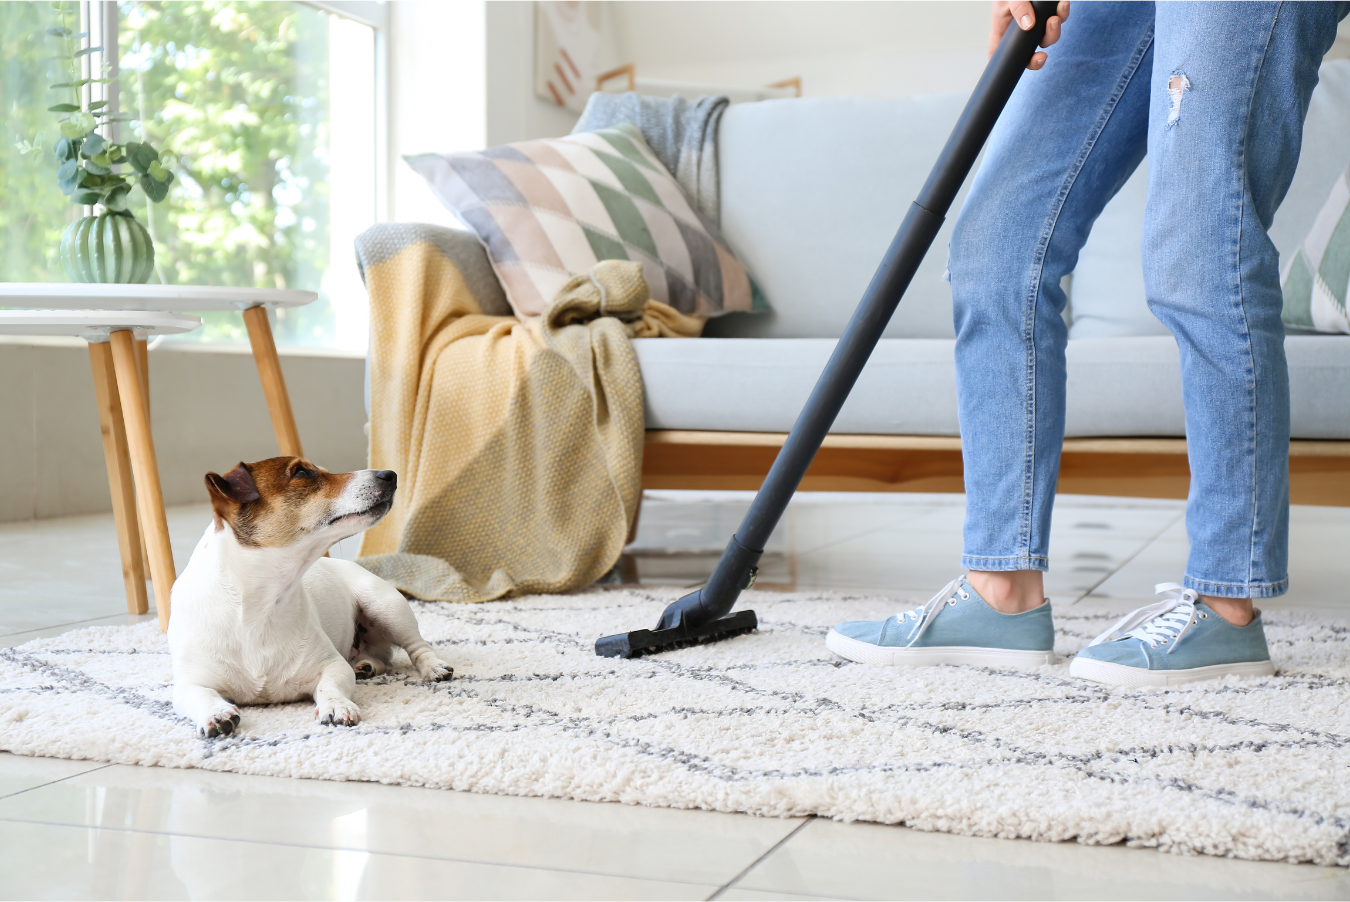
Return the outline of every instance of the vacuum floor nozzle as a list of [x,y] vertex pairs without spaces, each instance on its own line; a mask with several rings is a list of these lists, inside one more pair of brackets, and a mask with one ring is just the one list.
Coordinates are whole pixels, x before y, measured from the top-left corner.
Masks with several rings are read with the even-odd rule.
[[653,654],[691,646],[711,643],[751,632],[757,629],[757,619],[754,611],[744,610],[711,621],[701,626],[686,627],[681,625],[666,629],[632,631],[598,639],[595,646],[597,655],[605,657],[635,658],[645,654]]

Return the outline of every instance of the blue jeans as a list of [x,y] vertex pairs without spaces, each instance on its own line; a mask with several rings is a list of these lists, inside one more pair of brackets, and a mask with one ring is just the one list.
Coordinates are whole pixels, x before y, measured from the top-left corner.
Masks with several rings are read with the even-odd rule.
[[1072,271],[1094,220],[1147,154],[1149,180],[1142,253],[1148,304],[1179,343],[1191,479],[1187,513],[1190,553],[1183,584],[1202,594],[1223,597],[1275,597],[1287,591],[1289,406],[1278,254],[1266,231],[1292,180],[1300,150],[1302,127],[1321,58],[1331,46],[1347,3],[1076,3],[1043,70],[1024,75],[993,134],[950,241],[949,260],[954,307],[958,396],[967,496],[963,567],[994,571],[1047,569],[1049,530],[1064,430],[1067,329],[1061,315],[1066,302],[1059,280]]

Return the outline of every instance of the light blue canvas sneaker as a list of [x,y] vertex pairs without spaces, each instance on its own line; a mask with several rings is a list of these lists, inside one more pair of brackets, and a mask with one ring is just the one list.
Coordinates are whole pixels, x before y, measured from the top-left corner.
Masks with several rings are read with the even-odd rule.
[[1000,613],[988,605],[963,577],[958,577],[921,607],[880,621],[851,621],[836,626],[827,636],[826,645],[832,652],[855,662],[886,665],[927,666],[945,664],[1019,668],[1055,663],[1054,632],[1050,600],[1033,610],[1013,615]]
[[1165,599],[1132,612],[1094,640],[1071,661],[1070,676],[1125,687],[1169,686],[1230,675],[1265,676],[1274,674],[1259,611],[1246,627],[1234,627],[1201,601],[1196,592],[1171,582],[1154,587]]

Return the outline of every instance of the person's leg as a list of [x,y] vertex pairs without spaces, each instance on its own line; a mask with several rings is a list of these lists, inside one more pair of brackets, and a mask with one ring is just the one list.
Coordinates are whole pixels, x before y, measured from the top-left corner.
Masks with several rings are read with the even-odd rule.
[[987,666],[1031,666],[1053,662],[1053,622],[1039,582],[1047,563],[1047,537],[1063,432],[1066,331],[1060,278],[1072,270],[1092,223],[1144,157],[1152,33],[1152,3],[1096,3],[1075,6],[1043,69],[1025,74],[999,121],[953,232],[948,258],[955,307],[958,395],[968,502],[963,565],[971,570],[968,580],[956,579],[922,608],[880,621],[857,621],[838,625],[827,637],[828,648],[857,662],[913,665],[963,663]]
[[986,601],[1005,614],[1027,610],[1044,602],[1041,572],[1048,567],[1048,535],[1064,430],[1066,326],[1061,316],[1066,302],[1059,280],[1073,269],[1093,223],[1145,154],[1154,6],[1150,3],[1094,3],[1075,6],[1043,70],[1024,76],[988,144],[984,161],[954,229],[949,258],[956,330],[957,383],[967,499],[962,566],[970,569],[970,583]]
[[1278,253],[1266,232],[1293,178],[1300,151],[1303,122],[1323,54],[1330,49],[1345,3],[1215,3],[1164,3],[1159,5],[1148,144],[1149,186],[1143,241],[1146,288],[1151,309],[1176,337],[1180,350],[1191,480],[1186,520],[1191,549],[1184,582],[1225,619],[1241,627],[1253,618],[1251,599],[1279,596],[1287,590],[1289,400]]
[[1070,666],[1071,675],[1124,686],[1167,685],[1231,675],[1267,675],[1274,672],[1255,598],[1275,597],[1287,591],[1289,395],[1277,253],[1266,232],[1293,176],[1300,151],[1302,127],[1320,62],[1348,5],[1328,3],[1159,3],[1148,137],[1149,189],[1142,240],[1146,291],[1151,309],[1175,335],[1180,351],[1191,481],[1186,520],[1191,546],[1184,585],[1162,584],[1163,601],[1132,613],[1080,652]]

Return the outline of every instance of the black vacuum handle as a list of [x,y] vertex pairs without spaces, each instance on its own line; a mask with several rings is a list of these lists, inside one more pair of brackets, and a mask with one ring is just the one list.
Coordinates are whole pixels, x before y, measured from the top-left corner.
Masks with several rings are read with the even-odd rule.
[[1037,21],[1027,32],[1010,23],[916,201],[910,209],[741,524],[704,587],[667,607],[659,625],[666,629],[682,623],[703,623],[729,613],[741,591],[751,585],[759,557],[881,336],[899,302],[942,225],[945,216],[1043,36],[1047,19],[1057,12],[1057,2],[1034,2]]

